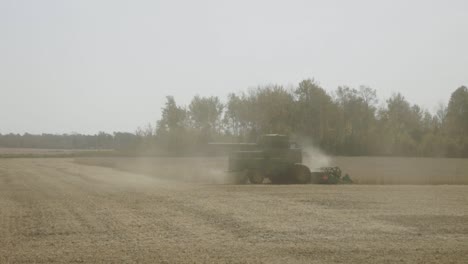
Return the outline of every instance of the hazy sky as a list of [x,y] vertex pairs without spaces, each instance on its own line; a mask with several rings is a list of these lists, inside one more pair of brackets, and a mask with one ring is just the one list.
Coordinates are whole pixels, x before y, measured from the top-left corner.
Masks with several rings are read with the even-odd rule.
[[229,92],[245,90],[249,87],[272,83],[294,85],[306,78],[315,78],[326,90],[331,91],[342,85],[357,87],[362,84],[377,89],[381,102],[393,92],[401,92],[410,101],[433,111],[439,102],[447,102],[451,92],[462,85],[468,85],[468,1],[395,0],[389,1],[334,1],[330,0],[278,1],[231,1],[209,0],[187,1],[99,1],[0,0],[0,133],[68,133],[72,132],[87,133],[122,131],[134,132],[137,127],[158,120],[167,95],[174,95],[178,103],[187,104],[194,94],[225,97]]

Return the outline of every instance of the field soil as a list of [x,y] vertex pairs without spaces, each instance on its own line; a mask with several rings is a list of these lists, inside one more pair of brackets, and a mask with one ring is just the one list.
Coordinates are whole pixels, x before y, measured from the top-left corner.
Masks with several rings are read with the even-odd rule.
[[[90,166],[76,163],[71,159],[24,159],[0,159],[0,263],[256,263],[466,263],[468,254],[468,186],[461,185],[234,185],[205,181],[202,175],[192,179],[189,175],[204,172],[211,161],[192,160],[192,170],[179,164],[180,160],[167,160],[159,161],[167,170],[149,173],[127,172],[118,167],[119,163],[114,160],[107,160],[107,167]],[[183,176],[168,181],[166,173]],[[220,166],[206,179],[215,179]],[[182,167],[175,171],[171,166]],[[98,159],[95,165],[104,162]]]

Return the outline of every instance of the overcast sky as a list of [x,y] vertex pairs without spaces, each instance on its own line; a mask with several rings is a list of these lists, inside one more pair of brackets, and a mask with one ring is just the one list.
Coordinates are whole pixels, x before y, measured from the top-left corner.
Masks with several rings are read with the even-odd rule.
[[179,104],[187,104],[194,95],[225,97],[230,92],[241,91],[254,86],[273,83],[288,86],[307,78],[315,78],[326,90],[331,91],[342,85],[354,86],[367,85],[376,89],[382,102],[394,92],[401,92],[411,103],[417,103],[431,111],[441,102],[447,102],[451,93],[461,85],[468,85],[468,1],[399,0],[385,1],[334,1],[330,0],[278,1],[231,1],[209,0],[187,1],[98,1],[0,0],[0,133],[68,133],[72,132],[87,133],[122,131],[134,132],[136,128],[159,119],[166,95],[173,95]]

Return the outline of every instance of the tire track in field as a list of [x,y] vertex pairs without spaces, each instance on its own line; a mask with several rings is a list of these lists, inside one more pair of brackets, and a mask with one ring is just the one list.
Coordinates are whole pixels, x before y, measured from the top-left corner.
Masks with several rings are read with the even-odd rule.
[[[215,248],[228,254],[238,251],[253,255],[250,244],[259,242],[258,238],[265,239],[270,231],[240,220],[231,213],[226,213],[208,208],[202,204],[190,201],[190,197],[188,197],[170,183],[171,190],[155,185],[150,188],[139,188],[134,189],[130,186],[121,187],[119,181],[104,181],[97,185],[85,180],[92,176],[83,171],[78,174],[68,169],[57,168],[58,174],[67,174],[68,177],[62,177],[60,181],[66,181],[67,185],[79,190],[86,186],[87,192],[92,192],[94,197],[103,192],[101,199],[107,198],[105,204],[112,209],[112,216],[119,216],[117,221],[109,222],[109,218],[105,219],[115,232],[125,233],[125,238],[119,237],[120,240],[135,241],[137,242],[128,246],[139,247],[141,243],[152,244],[156,243],[159,238],[167,242],[178,241],[176,245],[172,245],[172,249],[187,251],[188,246],[193,251],[211,250]],[[113,193],[113,188],[117,188],[119,193],[115,195],[108,195]],[[246,240],[244,244],[234,244],[240,239]],[[204,241],[201,245],[194,244],[190,241]],[[114,173],[111,169],[104,169]]]
[[[32,167],[32,168],[17,170],[14,174],[17,181],[22,183],[19,186],[23,191],[19,191],[18,186],[14,186],[10,186],[12,190],[8,194],[3,200],[11,201],[15,210],[8,212],[10,219],[9,238],[16,240],[34,242],[53,240],[55,244],[65,242],[71,236],[78,237],[89,234],[99,234],[87,220],[79,209],[87,205],[82,201],[75,202],[75,198],[66,185],[62,185],[49,177],[54,175],[49,171],[42,172],[40,168]],[[18,252],[24,254],[33,249],[22,249]]]
[[[196,232],[191,228],[182,228],[184,225],[180,223],[174,222],[174,218],[186,222],[190,218],[189,222],[195,222],[198,227],[203,226],[207,226],[206,228],[221,230],[233,230],[234,235],[238,229],[243,229],[245,234],[249,232],[247,223],[241,223],[234,218],[211,210],[206,210],[193,204],[187,204],[186,196],[182,199],[178,199],[174,197],[174,190],[164,190],[155,186],[158,194],[152,192],[147,190],[127,191],[116,196],[106,202],[115,204],[113,206],[120,207],[124,206],[133,213],[127,215],[133,215],[128,221],[129,225],[140,226],[164,227],[158,230],[164,230],[165,236],[168,238],[172,236],[181,237],[197,236]],[[78,174],[67,169],[59,168],[59,172],[78,177],[87,182],[82,182],[78,185],[89,184],[86,180],[91,176],[81,173]],[[157,212],[163,213],[164,219],[154,213]],[[78,184],[78,182],[69,182],[69,184]],[[202,236],[206,238],[206,231]],[[158,210],[152,210],[156,206]],[[168,216],[169,220],[165,220]]]
[[[133,193],[131,189],[127,190],[121,186],[115,186],[115,183],[107,182],[107,184],[95,185],[93,181],[87,181],[87,177],[73,173],[67,173],[62,169],[44,168],[46,167],[33,168],[36,173],[41,175],[41,183],[34,183],[40,190],[49,190],[45,193],[31,192],[40,202],[52,205],[54,211],[58,214],[66,214],[62,219],[67,227],[60,228],[74,230],[75,232],[46,232],[42,230],[48,230],[47,225],[43,220],[32,224],[19,221],[22,226],[42,226],[41,230],[32,228],[34,231],[26,234],[38,238],[43,238],[47,236],[54,236],[55,241],[67,233],[78,239],[95,242],[99,240],[98,236],[102,237],[118,248],[122,249],[134,258],[138,260],[138,251],[142,243],[154,242],[158,245],[157,241],[150,241],[159,236],[165,239],[173,237],[183,237],[190,238],[185,231],[179,228],[171,221],[162,215],[168,216],[167,208],[162,206],[161,215],[156,214],[159,211],[142,214],[139,208],[135,207],[129,202],[135,197],[139,197],[140,193]],[[28,197],[19,201],[25,206],[36,209],[29,211],[39,219],[45,218],[43,213],[51,208],[40,208]],[[153,252],[154,259],[163,259]],[[157,197],[152,196],[150,201],[157,201]],[[155,232],[147,232],[149,226]],[[52,194],[52,199],[45,194]]]
[[95,236],[101,234],[113,240],[122,243],[133,240],[126,231],[126,227],[122,223],[123,217],[133,217],[129,211],[121,206],[126,203],[112,204],[112,200],[107,190],[110,186],[100,185],[95,185],[100,181],[88,181],[88,176],[81,173],[70,172],[62,168],[57,168],[49,166],[43,170],[54,180],[50,181],[58,186],[66,187],[66,192],[60,194],[66,197],[67,203],[64,205],[73,217],[80,222],[85,234]]

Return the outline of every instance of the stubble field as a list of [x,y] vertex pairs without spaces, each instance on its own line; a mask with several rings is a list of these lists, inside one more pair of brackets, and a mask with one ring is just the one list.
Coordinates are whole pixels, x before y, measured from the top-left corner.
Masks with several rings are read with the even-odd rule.
[[[0,263],[93,263],[97,262],[132,263],[393,263],[466,263],[468,252],[468,186],[458,185],[235,185],[225,184],[223,179],[224,161],[219,159],[84,159],[47,159],[0,159]],[[343,158],[332,162],[341,166],[361,183],[387,183],[393,176],[420,170],[410,166],[420,166],[417,160],[365,160]],[[466,183],[466,160],[425,160],[422,172],[414,180],[437,184],[436,173],[453,183]],[[431,166],[440,167],[440,163],[452,168],[433,172]],[[369,174],[358,164],[378,164],[368,168]],[[378,171],[384,166],[390,167],[396,167],[385,172]],[[404,184],[400,178],[393,178],[393,183]]]
[[[339,166],[345,173],[349,173],[354,181],[359,184],[376,184],[380,185],[395,184],[402,185],[406,184],[429,185],[435,185],[448,184],[452,185],[463,184],[468,185],[468,159],[444,158],[414,158],[392,157],[334,157],[318,156],[318,158],[304,158],[304,163],[313,170],[317,170],[322,166]],[[194,157],[181,158],[107,158],[78,158],[74,161],[80,164],[102,166],[130,172],[135,172],[166,179],[200,183],[232,183],[231,175],[227,174],[227,158],[223,157],[216,158]]]

